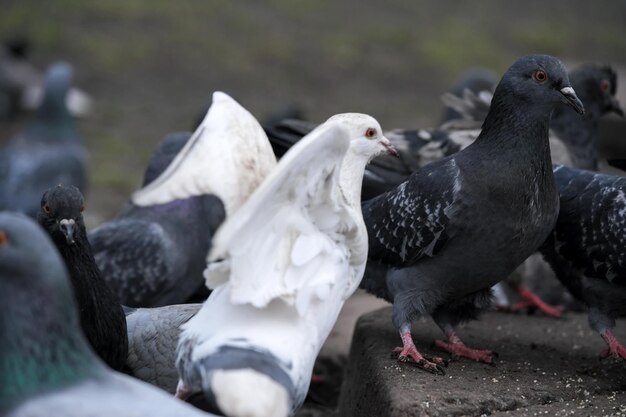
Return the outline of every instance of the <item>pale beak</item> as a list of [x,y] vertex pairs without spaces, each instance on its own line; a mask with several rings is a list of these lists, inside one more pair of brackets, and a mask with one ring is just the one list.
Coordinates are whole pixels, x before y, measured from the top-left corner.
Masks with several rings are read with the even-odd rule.
[[62,219],[59,223],[59,227],[62,232],[64,235],[68,244],[70,245],[74,244],[74,232],[75,220],[73,219]]
[[384,148],[386,149],[387,153],[398,158],[400,157],[399,153],[397,151],[386,137],[381,137],[383,138],[379,141]]
[[585,113],[584,107],[582,103],[577,96],[573,88],[568,86],[561,89],[560,92],[565,103],[569,105],[581,115]]

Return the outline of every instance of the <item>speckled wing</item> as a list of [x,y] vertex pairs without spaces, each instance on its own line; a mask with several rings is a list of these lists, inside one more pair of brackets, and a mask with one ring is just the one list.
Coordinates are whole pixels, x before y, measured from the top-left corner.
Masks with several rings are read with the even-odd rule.
[[159,305],[157,301],[161,296],[177,289],[177,283],[168,281],[177,276],[176,271],[185,269],[185,260],[179,255],[177,246],[162,225],[155,222],[138,220],[130,218],[117,220],[106,224],[96,229],[88,235],[93,249],[95,260],[104,278],[123,303],[130,306],[152,306]]
[[[355,280],[355,274],[350,272],[351,263],[356,260],[349,256],[350,242],[343,241],[351,228],[357,227],[339,189],[339,175],[342,161],[349,145],[348,133],[341,126],[322,125],[292,148],[281,160],[276,168],[243,206],[223,224],[215,236],[209,261],[224,260],[210,265],[205,272],[208,288],[214,288],[227,282],[231,283],[231,301],[236,304],[250,304],[256,307],[263,307],[276,297],[297,305],[300,312],[304,312],[313,292],[321,298],[341,279]],[[358,248],[355,253],[366,253]],[[362,245],[366,244],[364,235]]]
[[174,305],[157,308],[142,308],[130,311],[126,316],[128,332],[129,348],[127,364],[134,376],[173,394],[175,393],[179,376],[175,364],[177,346],[180,333],[180,326],[185,323],[196,314],[202,305],[198,304],[184,304],[182,305]]
[[[439,162],[429,165],[420,171],[412,175],[409,179],[393,190],[374,199],[364,202],[362,207],[369,238],[369,259],[399,266],[409,266],[426,256],[430,257],[435,256],[452,236],[451,223],[455,205],[455,193],[460,184],[460,174],[454,159],[448,158]],[[438,169],[445,166],[445,170]]]
[[556,167],[554,171],[560,195],[561,208],[557,222],[557,229],[555,246],[557,253],[571,262],[574,267],[589,277],[605,279],[615,284],[622,285],[626,284],[626,206],[626,178],[595,173],[561,166]]

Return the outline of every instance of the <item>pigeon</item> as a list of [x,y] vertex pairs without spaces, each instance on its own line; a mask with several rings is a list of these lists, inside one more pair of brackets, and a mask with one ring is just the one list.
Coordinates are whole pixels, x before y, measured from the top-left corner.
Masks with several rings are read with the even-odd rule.
[[93,257],[83,218],[84,202],[83,196],[75,186],[59,185],[46,191],[41,199],[41,209],[36,219],[51,238],[62,257],[69,272],[71,282],[78,307],[81,327],[87,339],[95,351],[108,366],[117,371],[124,371],[128,352],[128,341],[125,315],[118,299],[103,279]]
[[203,304],[180,304],[154,308],[125,308],[128,331],[128,338],[129,346],[126,364],[130,372],[133,376],[158,387],[172,394],[176,393],[176,387],[179,379],[177,369],[175,365],[177,345],[182,325],[191,319],[200,309]]
[[[498,81],[497,75],[491,70],[484,68],[474,68],[465,72],[450,92],[452,96],[459,98],[463,97],[468,94],[467,91],[479,96],[483,92],[488,92],[492,93]],[[454,120],[463,119],[465,114],[456,110],[453,106],[446,106],[444,112],[440,125]]]
[[184,325],[178,347],[177,362],[180,378],[176,396],[183,398],[192,393],[202,392],[215,409],[229,416],[290,416],[303,402],[310,382],[315,358],[335,322],[345,300],[358,288],[367,260],[367,234],[360,209],[360,191],[363,172],[368,161],[380,152],[395,152],[375,119],[364,114],[348,113],[333,116],[287,152],[275,169],[237,212],[225,222],[216,235],[205,275],[207,284],[213,291],[199,312]]
[[563,101],[583,114],[584,108],[570,84],[565,67],[558,59],[547,55],[531,55],[520,58],[507,70],[495,90],[491,107],[476,141],[458,153],[430,164],[415,173],[393,190],[363,203],[363,213],[369,236],[368,266],[361,287],[393,303],[393,323],[400,334],[404,346],[396,349],[400,362],[413,362],[416,366],[434,373],[443,373],[444,359],[423,357],[418,351],[411,336],[411,323],[419,316],[430,315],[449,339],[435,344],[455,356],[491,363],[495,355],[492,351],[471,349],[463,343],[455,329],[459,323],[476,317],[480,311],[491,304],[491,286],[508,275],[543,243],[554,226],[558,212],[558,196],[552,173],[548,141],[550,117],[554,107]]
[[626,349],[615,337],[612,332],[615,325],[615,318],[626,315],[626,193],[626,178],[556,165],[553,170],[560,197],[560,210],[556,226],[541,249],[544,259],[550,264],[559,280],[571,293],[577,299],[583,302],[590,309],[588,314],[590,326],[601,335],[607,344],[607,349],[601,353],[601,359],[609,355],[626,360]]
[[[96,264],[88,241],[82,214],[84,208],[82,195],[76,187],[59,185],[46,192],[43,197],[38,222],[46,231],[59,251],[69,272],[71,282],[78,307],[82,329],[93,349],[107,365],[115,370],[123,371],[174,394],[178,378],[175,362],[175,353],[181,325],[200,309],[201,304],[167,306],[160,308],[135,309],[122,306],[102,277]],[[184,135],[171,135],[170,139],[178,140],[184,139]]]
[[254,117],[225,93],[216,92],[213,97],[213,104],[203,122],[190,139],[184,140],[180,137],[169,137],[159,148],[150,161],[143,187],[132,196],[130,206],[114,220],[95,229],[89,235],[97,264],[107,282],[125,305],[132,307],[155,307],[186,302],[203,284],[202,273],[214,232],[228,214],[233,213],[275,165],[276,161],[266,136]]
[[[385,155],[378,157],[367,167],[364,178],[362,197],[367,200],[392,189],[407,179],[409,175],[430,163],[456,153],[471,144],[480,135],[480,127],[490,107],[493,87],[489,85],[490,76],[487,70],[470,72],[452,92],[441,96],[446,108],[452,110],[443,124],[437,128],[419,129],[396,129],[385,133],[400,154],[400,158],[391,158]],[[594,104],[594,108],[583,120],[566,106],[558,106],[553,117],[550,144],[553,162],[575,166],[584,160],[573,155],[591,147],[593,153],[587,157],[594,158],[597,133],[597,123],[600,117],[608,112],[623,114],[615,97],[616,81],[615,73],[610,67],[587,64],[571,72],[570,81],[575,91],[582,90],[580,97],[585,106]],[[281,157],[289,147],[314,128],[317,124],[298,120],[273,120],[264,126],[277,157]]]
[[65,99],[72,82],[72,67],[65,63],[59,63],[52,66],[46,74],[44,99],[30,125],[20,134],[9,142],[0,152],[0,210],[21,211],[35,219],[39,209],[40,197],[44,191],[60,183],[75,185],[84,193],[86,189],[86,153],[74,122],[65,105]]
[[3,319],[0,329],[0,373],[2,380],[0,387],[0,415],[7,417],[36,417],[53,416],[76,417],[107,417],[117,415],[143,417],[175,416],[196,417],[208,415],[172,398],[162,391],[130,377],[111,370],[95,355],[81,332],[77,308],[74,301],[67,271],[51,240],[34,221],[19,213],[3,212],[0,216],[0,315]]

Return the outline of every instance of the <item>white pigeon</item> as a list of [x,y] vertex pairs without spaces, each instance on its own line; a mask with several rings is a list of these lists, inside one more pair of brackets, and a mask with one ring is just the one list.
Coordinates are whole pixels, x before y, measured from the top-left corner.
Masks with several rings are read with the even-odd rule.
[[199,312],[183,326],[177,353],[177,366],[181,377],[176,395],[181,398],[201,390],[208,401],[226,415],[239,417],[286,416],[295,411],[303,402],[310,382],[315,358],[333,326],[346,299],[356,290],[363,275],[367,257],[368,240],[360,204],[362,180],[366,164],[382,151],[395,152],[376,119],[362,114],[348,113],[334,116],[300,141],[281,159],[276,168],[238,211],[224,223],[215,236],[209,261],[213,261],[205,271],[207,286],[214,290]]
[[144,206],[167,203],[179,199],[205,194],[216,194],[224,204],[227,216],[232,215],[276,166],[276,159],[267,136],[255,117],[228,95],[222,92],[214,92],[212,105],[204,119],[193,135],[162,174],[151,183],[133,194],[132,201],[135,205]]

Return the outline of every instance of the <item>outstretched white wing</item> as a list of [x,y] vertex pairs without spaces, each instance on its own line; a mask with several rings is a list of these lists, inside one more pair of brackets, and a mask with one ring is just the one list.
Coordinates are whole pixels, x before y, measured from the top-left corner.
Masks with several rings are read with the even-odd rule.
[[332,124],[320,126],[295,145],[281,160],[273,172],[238,211],[222,225],[214,239],[209,261],[222,260],[210,264],[205,271],[207,287],[214,288],[226,282],[231,283],[231,302],[238,304],[250,304],[256,307],[264,307],[273,299],[280,298],[297,307],[301,315],[315,298],[324,299],[338,280],[350,280],[350,254],[346,241],[358,226],[339,188],[341,166],[350,142],[348,134],[342,127]]
[[150,184],[135,193],[132,198],[133,203],[140,206],[166,203],[176,199],[205,194],[214,194],[221,198],[225,206],[227,215],[233,214],[263,180],[276,167],[276,159],[266,135],[256,119],[245,109],[224,92],[214,92],[213,102],[205,118],[191,138],[164,172]]

